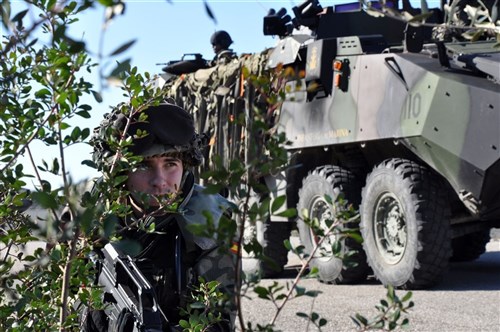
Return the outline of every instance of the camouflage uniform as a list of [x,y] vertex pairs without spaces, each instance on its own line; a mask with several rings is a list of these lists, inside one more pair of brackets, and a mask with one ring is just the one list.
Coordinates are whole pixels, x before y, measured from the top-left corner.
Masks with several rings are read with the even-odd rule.
[[217,53],[214,57],[209,63],[209,67],[215,66],[221,64],[228,64],[231,60],[236,59],[237,59],[237,55],[231,50],[233,49],[226,49]]
[[[205,195],[201,186],[194,184],[191,179],[184,186],[185,197],[179,208],[180,213],[169,214],[162,217],[152,218],[147,223],[155,222],[156,230],[152,233],[136,230],[123,232],[124,237],[130,239],[138,241],[141,246],[142,250],[135,258],[140,269],[155,289],[161,308],[166,315],[171,325],[177,325],[179,320],[179,306],[184,308],[191,286],[195,287],[198,282],[198,277],[202,277],[205,281],[218,281],[223,292],[231,297],[234,292],[235,262],[236,255],[230,253],[229,244],[214,239],[193,235],[185,226],[193,224],[206,224],[206,219],[202,212],[208,211],[217,223],[230,205],[221,195]],[[227,331],[233,324],[235,316],[231,310],[223,310],[222,314],[226,321],[216,330]],[[173,258],[177,255],[175,247],[177,235],[182,235],[182,247],[181,251],[182,263],[179,270]]]
[[[124,228],[121,234],[124,239],[135,241],[141,246],[140,253],[134,256],[135,262],[154,289],[161,309],[168,319],[168,323],[164,321],[164,331],[169,331],[174,328],[182,317],[179,314],[179,309],[186,306],[190,289],[197,286],[199,277],[203,278],[206,282],[215,280],[220,283],[220,290],[230,298],[227,306],[218,310],[222,315],[223,321],[209,331],[228,331],[233,330],[236,316],[234,302],[235,271],[236,255],[230,252],[230,244],[216,239],[197,236],[187,230],[187,225],[207,223],[203,212],[208,212],[213,217],[214,223],[218,222],[224,213],[228,212],[229,202],[220,195],[207,195],[203,193],[203,187],[194,184],[192,175],[187,180],[183,188],[184,198],[179,208],[180,213],[172,213],[159,217],[150,217],[146,224],[156,223],[155,233],[136,229],[132,230]],[[89,312],[87,317],[82,320],[82,330],[87,331],[108,331],[108,324],[103,312]],[[178,234],[182,237],[181,264],[176,266],[175,258],[178,253],[175,248]],[[135,220],[121,220],[123,225]]]

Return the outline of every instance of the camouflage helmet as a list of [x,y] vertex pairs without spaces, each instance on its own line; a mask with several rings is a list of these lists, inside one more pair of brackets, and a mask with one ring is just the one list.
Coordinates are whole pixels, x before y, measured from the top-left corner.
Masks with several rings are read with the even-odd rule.
[[210,39],[211,44],[214,45],[219,45],[223,48],[228,50],[229,47],[233,42],[230,36],[226,31],[222,30],[213,33]]
[[[193,117],[181,107],[168,103],[163,103],[156,106],[151,106],[143,111],[148,118],[144,121],[139,121],[139,114],[134,115],[125,137],[135,136],[139,130],[148,134],[140,137],[134,137],[128,149],[132,154],[148,157],[170,153],[178,153],[185,166],[189,167],[201,165],[202,157],[201,151],[202,139],[195,131]],[[105,115],[104,119],[98,127],[94,129],[93,137],[90,142],[94,146],[93,160],[99,170],[103,169],[103,164],[108,162],[117,153],[109,146],[108,142],[111,136],[122,137],[127,121],[127,116],[120,112],[118,107],[110,113]]]

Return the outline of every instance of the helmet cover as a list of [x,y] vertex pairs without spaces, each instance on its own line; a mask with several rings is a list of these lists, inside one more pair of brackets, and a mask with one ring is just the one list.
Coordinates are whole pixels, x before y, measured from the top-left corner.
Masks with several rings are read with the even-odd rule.
[[211,44],[214,45],[220,45],[223,49],[228,49],[229,47],[233,42],[230,36],[227,32],[223,30],[220,30],[213,33],[210,39]]
[[[148,118],[144,121],[139,121],[139,114],[134,114],[132,120],[125,137],[133,136],[132,145],[127,149],[135,155],[147,157],[169,153],[179,153],[183,162],[187,166],[196,166],[200,164],[202,159],[201,148],[201,139],[194,129],[194,122],[192,116],[182,108],[176,105],[167,103],[163,103],[157,106],[151,106],[143,111]],[[100,126],[94,129],[94,133],[91,143],[94,147],[94,152],[93,156],[94,162],[98,165],[98,169],[102,169],[102,163],[108,162],[109,158],[115,155],[116,151],[112,150],[107,142],[111,135],[118,137],[122,136],[127,122],[127,116],[115,109],[114,111],[106,115]],[[147,133],[144,137],[134,137],[138,130]]]

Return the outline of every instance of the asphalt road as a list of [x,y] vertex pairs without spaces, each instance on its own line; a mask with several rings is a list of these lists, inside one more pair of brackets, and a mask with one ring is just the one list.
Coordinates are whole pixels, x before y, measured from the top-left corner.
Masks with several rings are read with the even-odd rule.
[[[412,299],[415,304],[408,316],[411,325],[404,331],[432,332],[436,331],[449,332],[500,332],[500,237],[491,241],[487,246],[487,252],[474,262],[454,263],[440,284],[431,290],[423,290],[413,291]],[[285,332],[317,331],[316,327],[308,325],[305,319],[297,316],[295,312],[315,312],[328,321],[321,331],[356,331],[356,326],[349,317],[357,313],[369,318],[375,317],[378,312],[375,307],[386,294],[386,290],[376,279],[372,278],[360,285],[327,285],[311,279],[302,280],[299,285],[309,290],[318,290],[322,292],[317,298],[301,297],[288,302],[278,317],[276,327]],[[252,299],[243,299],[243,312],[244,319],[254,326],[259,323],[264,324],[271,320],[276,311],[271,302],[257,298],[254,294],[249,294]],[[268,286],[275,282],[291,285],[293,279],[296,275],[298,260],[291,256],[284,274],[278,279],[267,279],[262,281],[262,286]],[[399,289],[396,294],[401,297],[407,292]]]

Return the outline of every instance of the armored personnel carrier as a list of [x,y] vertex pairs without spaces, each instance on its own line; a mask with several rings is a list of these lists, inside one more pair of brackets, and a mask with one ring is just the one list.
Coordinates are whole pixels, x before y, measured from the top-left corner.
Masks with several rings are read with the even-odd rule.
[[[280,63],[305,71],[305,76],[299,83],[291,81],[288,95],[280,110],[279,125],[293,144],[289,147],[291,169],[286,176],[288,205],[309,211],[310,217],[326,218],[332,213],[324,198],[325,194],[335,199],[341,192],[348,201],[359,207],[363,247],[353,259],[359,264],[353,267],[342,267],[337,258],[328,255],[315,258],[312,264],[318,267],[321,281],[333,282],[362,280],[372,271],[382,283],[407,288],[422,288],[432,286],[444,273],[450,260],[471,260],[484,252],[491,226],[500,226],[500,49],[495,46],[496,41],[456,42],[432,42],[430,28],[405,26],[402,22],[387,17],[375,18],[365,12],[344,7],[322,9],[318,2],[310,1],[295,10],[297,22],[303,21],[314,33],[314,38],[301,43],[299,47],[289,42],[295,37],[286,33],[279,48],[270,55],[270,66]],[[316,238],[299,217],[298,224],[301,239],[307,250],[311,250]],[[278,31],[285,21],[268,18],[268,31]],[[441,12],[437,8],[427,22],[441,22]],[[345,250],[356,248],[356,243],[345,240]]]
[[[373,17],[361,9],[359,3],[324,8],[315,0],[309,0],[293,9],[294,19],[281,10],[264,17],[264,33],[281,36],[278,45],[268,52],[260,55],[267,68],[283,66],[305,73],[302,79],[286,82],[287,97],[276,114],[276,126],[289,140],[290,167],[282,177],[267,178],[266,182],[277,193],[286,193],[288,206],[307,210],[310,218],[317,217],[326,229],[326,221],[334,216],[336,207],[327,202],[326,196],[336,199],[341,195],[360,212],[360,224],[345,224],[345,228],[359,228],[363,239],[362,245],[350,239],[342,240],[342,253],[354,249],[357,253],[351,258],[356,264],[343,265],[341,259],[330,250],[335,234],[324,241],[322,253],[314,257],[311,264],[318,268],[320,280],[333,283],[362,281],[371,273],[384,284],[410,289],[426,288],[438,283],[451,261],[473,260],[484,252],[491,227],[500,227],[500,53],[495,40],[463,41],[433,40],[431,26],[415,27],[389,17]],[[296,221],[302,243],[309,254],[318,239],[300,217]],[[288,234],[288,228],[283,227],[265,234],[266,243],[280,243]],[[238,105],[238,93],[232,90],[239,85],[221,84],[229,89],[218,91],[232,97],[232,105]],[[443,11],[434,8],[426,23],[440,24],[443,20]],[[396,1],[390,4],[393,11],[404,10],[418,16],[419,11],[411,8],[399,8]],[[287,260],[275,250],[272,254],[281,265]],[[198,88],[198,103],[203,103],[203,90]],[[271,220],[269,225],[287,224]]]

